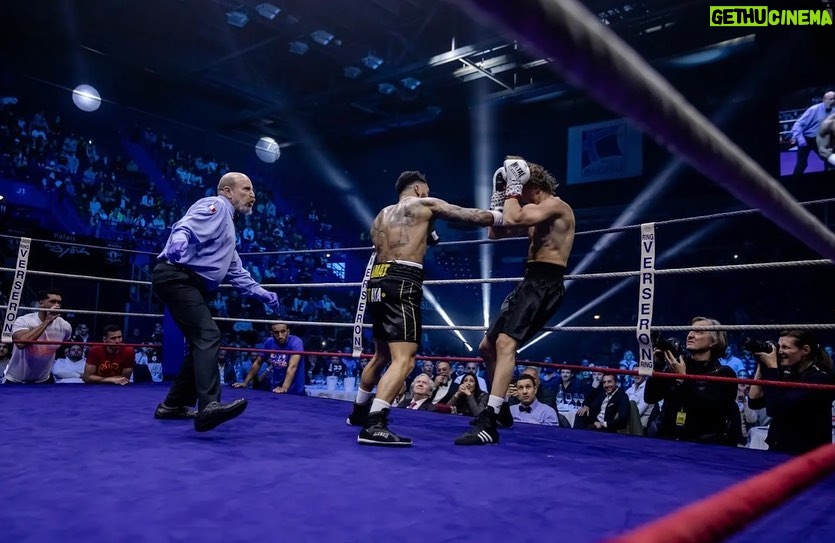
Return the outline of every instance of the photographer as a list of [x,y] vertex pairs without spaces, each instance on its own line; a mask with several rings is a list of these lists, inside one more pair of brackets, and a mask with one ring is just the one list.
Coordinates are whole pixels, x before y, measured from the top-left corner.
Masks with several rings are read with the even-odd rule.
[[[796,454],[804,453],[817,447],[831,442],[831,405],[834,397],[831,391],[777,387],[764,387],[752,385],[749,392],[749,408],[754,409],[765,407],[767,413],[772,419],[766,440],[770,450]],[[758,363],[754,379],[825,384],[832,384],[832,360],[821,347],[811,332],[800,330],[790,330],[781,332],[777,347],[759,342],[748,342]]]
[[[736,383],[648,378],[644,395],[646,403],[657,403],[663,400],[663,407],[654,428],[650,429],[649,436],[703,443],[713,443],[735,446],[742,440],[740,419],[736,399],[737,388]],[[690,330],[686,340],[686,352],[682,352],[677,340],[654,341],[655,370],[670,373],[717,376],[735,378],[735,374],[731,368],[721,365],[719,359],[723,355],[727,344],[726,333],[722,331]],[[696,326],[716,326],[721,324],[716,320],[703,317],[694,317],[690,324]]]

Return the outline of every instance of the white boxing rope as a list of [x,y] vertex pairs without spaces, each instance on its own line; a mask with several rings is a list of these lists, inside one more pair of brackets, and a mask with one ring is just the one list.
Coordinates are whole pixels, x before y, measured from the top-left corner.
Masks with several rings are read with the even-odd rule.
[[362,341],[364,316],[366,308],[367,296],[367,285],[370,278],[376,257],[376,251],[373,250],[365,270],[357,305],[357,309],[354,321],[352,357],[357,358],[361,356],[363,349]]
[[12,286],[8,299],[8,308],[3,323],[2,338],[2,342],[8,343],[12,341],[12,332],[14,323],[17,318],[17,312],[21,302],[21,296],[28,268],[28,260],[30,252],[31,238],[21,238],[19,245],[18,255],[15,265]]
[[655,257],[655,223],[646,223],[641,225],[640,248],[641,253],[639,269],[639,288],[636,336],[638,343],[639,358],[638,373],[644,375],[651,375],[653,368],[653,359],[651,335],[654,301]]

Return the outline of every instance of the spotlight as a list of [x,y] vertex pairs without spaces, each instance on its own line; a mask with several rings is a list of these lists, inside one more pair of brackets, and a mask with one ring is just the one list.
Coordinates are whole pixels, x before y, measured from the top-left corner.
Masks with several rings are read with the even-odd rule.
[[325,46],[329,44],[333,40],[334,36],[331,34],[323,30],[315,30],[310,36],[315,42],[321,45]]
[[269,3],[262,3],[257,6],[256,10],[258,14],[272,21],[281,11],[281,9]]
[[375,70],[379,68],[383,63],[383,59],[370,54],[362,59],[363,64],[371,70]]
[[93,87],[89,85],[83,84],[75,88],[72,93],[72,99],[75,105],[80,109],[86,112],[92,112],[97,110],[101,104],[101,98],[99,92]]
[[243,28],[249,21],[248,15],[243,11],[237,9],[226,13],[227,19],[228,24],[239,28]]
[[411,77],[406,78],[401,80],[401,84],[406,88],[413,91],[417,89],[421,85],[421,81],[415,78]]
[[256,154],[261,161],[268,163],[273,163],[277,161],[281,154],[279,145],[277,143],[273,138],[265,136],[265,137],[260,138],[255,147]]
[[396,92],[396,87],[390,83],[379,83],[378,86],[378,92],[385,95],[391,95]]
[[299,55],[303,55],[309,50],[309,46],[307,43],[299,41],[294,41],[289,43],[289,51],[294,54]]

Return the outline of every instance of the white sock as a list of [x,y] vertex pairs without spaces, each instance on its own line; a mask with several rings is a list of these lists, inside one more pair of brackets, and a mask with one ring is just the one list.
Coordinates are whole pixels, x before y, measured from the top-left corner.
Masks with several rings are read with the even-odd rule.
[[490,394],[488,401],[488,406],[492,408],[495,413],[498,414],[500,410],[502,405],[505,401],[504,397],[496,396]]
[[835,166],[835,152],[828,157],[827,161],[830,165]]
[[391,408],[391,404],[382,400],[375,398],[372,403],[370,413],[380,412],[384,409],[388,409]]
[[355,403],[360,404],[365,404],[369,402],[373,395],[372,393],[364,390],[360,387],[358,387]]

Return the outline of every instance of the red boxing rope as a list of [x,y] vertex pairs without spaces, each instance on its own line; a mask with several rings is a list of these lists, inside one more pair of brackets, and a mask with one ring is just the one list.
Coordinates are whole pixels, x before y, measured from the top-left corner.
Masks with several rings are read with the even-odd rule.
[[[659,372],[653,372],[652,377],[656,378],[722,382],[753,385],[835,391],[835,385],[786,381],[777,381],[746,379],[704,375],[683,374]],[[539,367],[549,367],[557,369],[570,369],[575,371],[604,373],[624,375],[639,375],[637,370],[626,370],[601,366],[585,366],[524,360],[517,360],[518,364]],[[252,347],[230,347],[222,346],[219,350],[248,352],[290,354],[330,357],[334,356],[345,357],[351,353],[316,351],[291,351],[276,349],[267,349]],[[16,341],[13,343],[38,344],[49,344],[95,346],[117,346],[144,348],[162,348],[160,344],[141,344],[89,342],[36,341],[20,342]],[[418,355],[415,359],[422,360],[449,361],[483,363],[483,359],[476,357],[437,356],[424,356]],[[372,358],[372,354],[362,354],[359,358]]]
[[835,471],[835,445],[824,445],[812,451],[674,512],[607,542],[612,543],[704,543],[721,541],[744,528],[771,510],[784,503],[792,497]]

